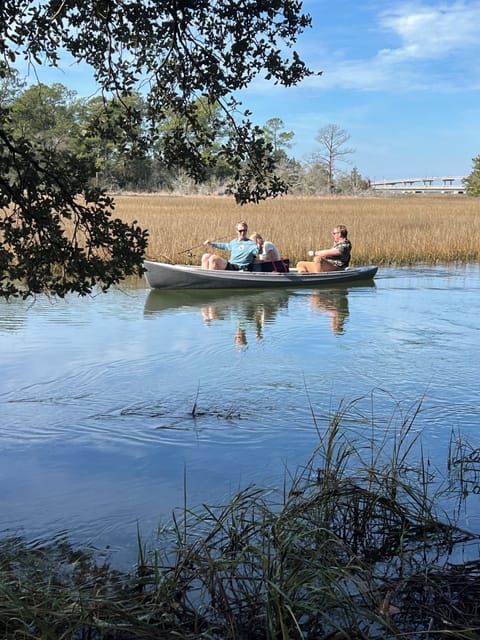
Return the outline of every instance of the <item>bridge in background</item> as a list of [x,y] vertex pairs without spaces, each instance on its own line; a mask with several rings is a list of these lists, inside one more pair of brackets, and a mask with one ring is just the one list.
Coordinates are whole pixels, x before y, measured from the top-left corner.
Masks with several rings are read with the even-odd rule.
[[439,177],[403,178],[402,179],[375,181],[371,183],[371,188],[377,191],[403,193],[454,193],[461,194],[465,192],[463,181],[467,176],[441,176]]

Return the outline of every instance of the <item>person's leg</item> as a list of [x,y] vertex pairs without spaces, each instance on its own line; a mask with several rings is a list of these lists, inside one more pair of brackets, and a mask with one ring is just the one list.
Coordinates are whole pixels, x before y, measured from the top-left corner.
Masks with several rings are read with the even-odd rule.
[[210,258],[212,254],[208,253],[202,254],[201,265],[203,269],[208,269],[209,267],[209,258]]
[[227,260],[221,257],[214,254],[210,256],[209,260],[209,264],[208,268],[214,270],[225,270],[227,265]]
[[314,258],[314,262],[317,266],[317,267],[315,271],[318,272],[336,271],[339,269],[336,265],[329,261],[321,257],[318,256]]
[[301,261],[297,263],[296,267],[298,272],[309,273],[317,272],[320,271],[319,267],[316,263],[308,261]]

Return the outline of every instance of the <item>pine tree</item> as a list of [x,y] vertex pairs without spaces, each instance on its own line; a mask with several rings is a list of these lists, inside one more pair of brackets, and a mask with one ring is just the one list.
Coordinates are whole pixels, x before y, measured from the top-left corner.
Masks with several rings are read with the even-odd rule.
[[463,181],[465,186],[467,195],[474,196],[480,196],[480,155],[479,155],[472,159],[473,165],[472,173]]

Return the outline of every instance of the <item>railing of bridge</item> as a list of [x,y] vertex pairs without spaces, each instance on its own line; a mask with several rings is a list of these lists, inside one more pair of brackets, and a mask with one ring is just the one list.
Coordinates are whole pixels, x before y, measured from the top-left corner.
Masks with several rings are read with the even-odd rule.
[[386,179],[379,181],[373,181],[370,186],[375,190],[410,192],[431,192],[464,193],[465,190],[464,183],[466,176],[426,176],[428,177],[391,179]]

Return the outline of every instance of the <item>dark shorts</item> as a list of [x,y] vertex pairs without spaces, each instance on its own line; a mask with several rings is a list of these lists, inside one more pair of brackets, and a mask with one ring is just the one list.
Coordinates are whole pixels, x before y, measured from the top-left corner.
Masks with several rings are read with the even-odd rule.
[[225,270],[238,271],[241,269],[236,265],[229,262],[227,262],[227,264],[225,268]]

